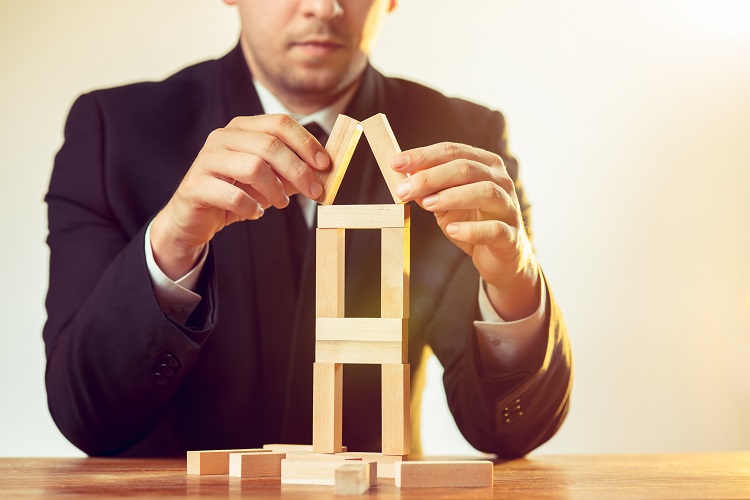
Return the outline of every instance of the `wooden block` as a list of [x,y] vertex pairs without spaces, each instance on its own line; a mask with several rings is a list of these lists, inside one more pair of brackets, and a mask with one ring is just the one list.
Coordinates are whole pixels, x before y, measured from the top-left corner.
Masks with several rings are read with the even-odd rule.
[[404,455],[410,453],[410,364],[384,364],[381,368],[382,384],[382,450],[384,455]]
[[[263,446],[263,449],[271,450],[272,452],[291,453],[304,453],[306,452],[312,454],[313,452],[313,446],[305,444],[267,444]],[[342,446],[343,452],[347,452],[347,446]]]
[[385,455],[381,453],[359,452],[344,452],[333,455],[334,457],[351,458],[360,458],[364,461],[369,462],[373,461],[378,463],[377,470],[378,478],[395,478],[395,463],[406,460],[407,456],[405,455]]
[[231,453],[229,456],[229,476],[244,478],[280,477],[281,471],[281,460],[286,458],[286,453],[280,453],[270,452],[268,453]]
[[381,318],[409,318],[410,247],[410,228],[383,228],[381,240]]
[[318,206],[318,228],[370,229],[380,229],[386,227],[395,227],[399,228],[410,227],[410,217],[409,206],[405,204],[397,205],[384,204],[386,205],[342,205]]
[[339,363],[316,363],[314,364],[313,393],[313,451],[317,453],[336,453],[342,451],[342,409],[343,387],[343,366]]
[[229,455],[233,453],[267,453],[271,450],[257,449],[235,449],[233,450],[215,450],[187,451],[187,474],[194,475],[226,475],[229,471]]
[[394,171],[391,167],[391,161],[401,150],[392,131],[386,116],[381,113],[371,117],[361,123],[365,135],[383,176],[390,191],[395,203],[403,203],[396,193],[396,188],[398,184],[407,178],[406,174]]
[[347,452],[337,453],[333,454],[327,453],[321,453],[298,451],[291,451],[286,453],[287,455],[286,459],[295,460],[341,460],[345,459],[358,460],[362,460],[362,457],[346,455]]
[[362,133],[363,129],[359,122],[345,115],[339,115],[335,123],[325,147],[331,158],[331,166],[325,170],[316,174],[324,189],[319,202],[324,205],[331,205],[335,198],[352,156]]
[[493,483],[493,463],[489,461],[409,461],[396,464],[395,485],[400,488],[423,487],[491,487]]
[[408,361],[408,319],[390,318],[316,318],[316,362],[325,363],[380,364],[401,364]]
[[340,318],[344,317],[345,309],[345,229],[328,228],[330,229],[316,229],[316,317]]
[[349,464],[338,467],[335,471],[335,495],[359,495],[367,491],[370,486],[370,466],[365,462],[360,464]]
[[370,482],[377,478],[377,462],[363,462],[359,459],[319,460],[300,460],[287,458],[281,461],[281,484],[288,484],[335,485],[335,473],[336,469],[353,461],[357,461],[361,463],[367,463],[370,467]]

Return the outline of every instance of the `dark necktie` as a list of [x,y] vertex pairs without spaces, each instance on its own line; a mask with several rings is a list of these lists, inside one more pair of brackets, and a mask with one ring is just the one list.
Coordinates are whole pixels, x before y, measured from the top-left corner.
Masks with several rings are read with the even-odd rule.
[[[297,198],[302,194],[298,194],[290,197],[290,205],[285,209],[285,213],[289,232],[290,252],[297,289],[299,292],[299,285],[301,281],[301,275],[308,243],[310,239],[311,230],[307,225]],[[314,122],[304,126],[324,147],[329,135],[316,123]]]

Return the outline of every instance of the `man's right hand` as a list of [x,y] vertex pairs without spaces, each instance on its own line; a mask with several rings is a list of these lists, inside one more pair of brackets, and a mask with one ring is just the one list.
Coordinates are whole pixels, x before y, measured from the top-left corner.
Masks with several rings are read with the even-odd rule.
[[171,279],[178,280],[193,268],[204,246],[216,233],[233,222],[258,219],[270,205],[280,209],[289,205],[289,196],[298,192],[313,200],[318,199],[323,191],[322,185],[317,181],[314,170],[325,170],[330,164],[330,158],[322,145],[289,115],[261,115],[250,117],[236,117],[225,127],[212,132],[171,199],[154,219],[151,228],[151,243],[155,260],[160,269]]

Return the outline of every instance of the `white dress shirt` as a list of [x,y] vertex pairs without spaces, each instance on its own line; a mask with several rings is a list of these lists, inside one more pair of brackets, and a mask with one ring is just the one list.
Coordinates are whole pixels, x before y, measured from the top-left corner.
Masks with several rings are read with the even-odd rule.
[[[478,301],[481,320],[474,323],[483,368],[486,376],[528,366],[539,353],[533,348],[539,345],[541,336],[547,336],[545,325],[546,305],[546,283],[540,273],[541,285],[540,307],[531,315],[518,321],[505,322],[494,309],[487,295],[484,282],[480,279],[478,289]],[[176,321],[185,323],[202,298],[194,290],[208,254],[208,244],[204,248],[194,268],[181,278],[173,282],[156,264],[150,242],[150,223],[145,234],[145,256],[155,294],[163,312]],[[338,115],[344,111],[354,93],[354,89],[329,106],[306,116],[291,113],[266,87],[254,80],[255,87],[265,114],[289,114],[304,126],[316,121],[329,135]],[[312,227],[317,203],[297,193],[297,198],[308,227]]]

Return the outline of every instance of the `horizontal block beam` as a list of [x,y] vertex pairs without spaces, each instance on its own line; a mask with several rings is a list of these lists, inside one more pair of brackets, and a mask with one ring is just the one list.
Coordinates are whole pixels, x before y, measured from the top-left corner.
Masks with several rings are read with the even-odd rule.
[[378,229],[390,227],[396,227],[401,228],[410,227],[410,212],[408,203],[399,205],[334,205],[318,207],[318,228],[368,229]]
[[407,340],[408,320],[399,318],[316,318],[316,340],[345,341],[390,342],[401,342]]
[[318,340],[316,344],[315,358],[317,363],[365,364],[401,364],[408,362],[408,347],[406,342],[352,341]]
[[395,486],[402,488],[422,487],[433,488],[466,487],[491,487],[493,483],[493,463],[488,461],[408,461],[396,463],[395,468]]
[[[267,444],[262,447],[273,452],[292,453],[313,453],[313,446],[306,444]],[[343,452],[347,452],[347,447],[342,445]]]

